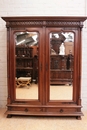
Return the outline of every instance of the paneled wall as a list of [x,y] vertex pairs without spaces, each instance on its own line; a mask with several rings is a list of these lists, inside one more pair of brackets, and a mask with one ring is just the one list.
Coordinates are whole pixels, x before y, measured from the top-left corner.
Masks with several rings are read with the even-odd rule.
[[[0,0],[0,17],[2,16],[86,16],[87,14],[87,0],[30,0],[32,1],[28,0]],[[7,58],[6,37],[6,33],[5,22],[0,18],[0,108],[5,107],[6,107],[7,93]],[[82,93],[82,100],[83,108],[86,109],[87,109],[87,22],[85,22],[84,25],[82,36],[82,72],[82,90],[81,95]]]

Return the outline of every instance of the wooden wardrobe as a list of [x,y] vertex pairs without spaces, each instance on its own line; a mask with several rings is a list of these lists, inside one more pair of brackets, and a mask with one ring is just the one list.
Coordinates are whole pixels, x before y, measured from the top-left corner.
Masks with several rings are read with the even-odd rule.
[[87,17],[73,16],[71,17],[66,16],[52,17],[48,16],[44,17],[39,16],[37,17],[25,17],[19,16],[21,17],[1,17],[6,22],[7,34],[7,73],[8,87],[7,108],[7,112],[6,110],[7,117],[11,117],[13,115],[18,115],[41,116],[73,116],[78,118],[76,119],[80,119],[83,114],[81,111],[82,106],[81,103],[81,60],[82,38],[82,33],[83,23]]

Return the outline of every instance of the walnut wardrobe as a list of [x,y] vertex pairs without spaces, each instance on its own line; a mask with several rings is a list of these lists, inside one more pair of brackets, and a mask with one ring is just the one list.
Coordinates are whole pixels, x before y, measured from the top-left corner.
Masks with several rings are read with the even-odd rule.
[[19,115],[42,116],[73,116],[78,118],[76,119],[81,119],[82,114],[81,109],[82,105],[81,104],[81,51],[82,37],[81,39],[83,24],[87,17],[73,17],[75,16],[70,17],[66,16],[66,17],[61,16],[57,17],[31,17],[1,17],[6,22],[7,34],[7,68],[8,86],[7,109],[6,113],[8,118],[14,115]]

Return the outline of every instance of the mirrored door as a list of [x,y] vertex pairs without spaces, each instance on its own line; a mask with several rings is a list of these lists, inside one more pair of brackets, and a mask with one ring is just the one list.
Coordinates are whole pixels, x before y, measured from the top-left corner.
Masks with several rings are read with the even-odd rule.
[[74,55],[74,34],[71,32],[51,32],[49,36],[50,38],[50,100],[72,100],[73,92],[73,71]]
[[43,79],[40,73],[42,73],[42,70],[38,68],[41,68],[41,64],[43,59],[41,59],[42,54],[41,56],[40,52],[41,53],[39,50],[41,50],[43,53],[43,47],[40,46],[42,36],[41,33],[42,30],[38,31],[19,31],[15,33],[14,32],[15,54],[15,91],[16,99],[26,100],[24,99],[31,100],[42,100],[41,96],[42,94],[41,90],[42,86],[41,83],[41,79]]
[[15,72],[15,76],[16,92],[16,98],[19,99],[38,99],[38,53],[39,43],[38,39],[39,35],[37,32],[16,32],[15,35],[15,63],[16,61],[15,68],[16,68]]
[[49,83],[46,85],[50,84],[48,88],[48,90],[49,96],[47,96],[49,101],[52,100],[72,100],[73,98],[73,82],[74,66],[74,36],[75,38],[73,31],[68,31],[70,30],[65,31],[61,31],[61,29],[50,29],[50,27],[47,31],[48,37],[47,42],[49,50],[47,50],[47,52],[49,59],[49,74],[47,74],[49,78]]

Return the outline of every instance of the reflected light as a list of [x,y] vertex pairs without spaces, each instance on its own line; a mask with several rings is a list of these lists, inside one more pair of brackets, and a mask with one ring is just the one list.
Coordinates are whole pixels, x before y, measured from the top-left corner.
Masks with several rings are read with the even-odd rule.
[[21,44],[21,43],[25,42],[25,39],[21,41],[16,44],[17,45]]

